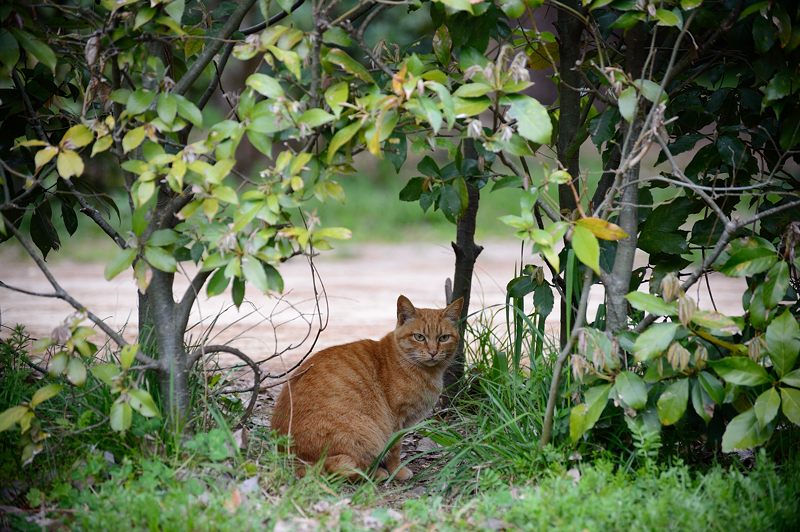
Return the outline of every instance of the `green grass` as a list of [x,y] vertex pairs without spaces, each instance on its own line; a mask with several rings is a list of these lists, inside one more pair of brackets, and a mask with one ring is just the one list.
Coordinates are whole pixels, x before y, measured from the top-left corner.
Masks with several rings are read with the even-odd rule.
[[[762,451],[756,454],[753,468],[747,469],[734,458],[698,469],[673,458],[645,462],[635,469],[626,456],[605,451],[576,455],[571,447],[538,449],[537,440],[550,369],[543,359],[536,358],[514,367],[514,349],[530,350],[529,330],[520,346],[499,315],[478,318],[467,387],[444,418],[428,420],[420,430],[446,444],[440,458],[408,485],[349,484],[313,472],[300,480],[294,476],[289,458],[281,451],[281,441],[262,427],[253,426],[242,448],[223,419],[212,411],[208,428],[175,443],[158,431],[140,426],[137,414],[133,428],[124,439],[101,427],[72,435],[56,433],[44,452],[25,468],[20,465],[15,431],[0,433],[0,528],[35,531],[43,526],[87,530],[293,530],[314,525],[326,530],[406,529],[415,530],[473,530],[507,528],[531,530],[786,530],[800,526],[800,456],[790,456],[779,464]],[[0,409],[27,399],[40,384],[24,361],[27,344],[21,330],[0,343]],[[53,398],[40,414],[44,421],[75,430],[76,405]],[[90,390],[86,398],[102,403],[104,396]],[[555,348],[545,343],[545,353]]]

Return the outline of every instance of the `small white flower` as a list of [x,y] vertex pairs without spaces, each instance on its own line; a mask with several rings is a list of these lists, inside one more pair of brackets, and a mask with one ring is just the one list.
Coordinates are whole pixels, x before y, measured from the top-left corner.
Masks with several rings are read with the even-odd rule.
[[468,124],[467,133],[469,138],[476,139],[480,139],[483,134],[483,126],[481,120],[478,118],[471,120]]

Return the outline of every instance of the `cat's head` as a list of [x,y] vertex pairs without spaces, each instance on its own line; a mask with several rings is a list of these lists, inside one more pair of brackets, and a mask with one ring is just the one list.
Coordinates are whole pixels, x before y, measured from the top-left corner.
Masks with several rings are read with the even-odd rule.
[[406,296],[400,295],[397,301],[397,327],[395,331],[395,337],[403,357],[410,362],[422,366],[430,367],[448,364],[452,359],[456,351],[459,340],[459,330],[458,323],[460,319],[463,302],[463,298],[458,299],[443,309],[417,309]]

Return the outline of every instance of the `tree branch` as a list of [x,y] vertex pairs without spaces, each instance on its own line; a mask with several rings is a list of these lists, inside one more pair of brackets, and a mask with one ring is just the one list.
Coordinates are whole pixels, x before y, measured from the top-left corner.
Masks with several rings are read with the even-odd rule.
[[207,46],[200,55],[174,87],[173,92],[182,95],[189,91],[192,85],[202,73],[205,68],[213,59],[222,47],[224,43],[238,28],[247,13],[255,3],[256,0],[241,0],[238,7],[231,15],[216,37],[216,38],[207,42]]
[[[36,252],[32,245],[7,218],[3,216],[6,226],[14,235],[39,268],[55,291],[55,295],[53,296],[66,302],[76,310],[83,313],[120,347],[128,345],[124,338],[110,327],[101,319],[89,310],[82,304],[64,290],[52,274],[44,261]],[[158,365],[158,362],[140,351],[137,351],[135,358],[144,364],[151,365]]]
[[[717,259],[727,245],[729,241],[739,229],[763,219],[767,217],[792,208],[800,207],[800,200],[796,200],[761,212],[744,221],[729,220],[726,224],[720,237],[710,254],[708,254],[697,269],[691,273],[681,285],[681,289],[684,291],[688,290],[711,266]],[[644,330],[658,318],[658,316],[652,315],[648,315],[637,325],[634,331],[638,333]]]
[[241,30],[244,35],[249,35],[265,29],[265,28],[274,24],[282,20],[295,11],[306,2],[304,0],[296,0],[294,4],[290,8],[289,12],[283,11],[283,10],[269,18],[270,19]]
[[62,181],[79,203],[81,207],[81,212],[95,222],[120,248],[124,249],[128,247],[125,240],[102,216],[98,210],[88,203],[78,191],[70,179],[62,179]]
[[[179,303],[177,304],[176,311],[177,327],[181,330],[186,330],[191,309],[205,282],[214,270],[209,271],[199,271],[191,281]],[[189,365],[191,366],[191,361]]]

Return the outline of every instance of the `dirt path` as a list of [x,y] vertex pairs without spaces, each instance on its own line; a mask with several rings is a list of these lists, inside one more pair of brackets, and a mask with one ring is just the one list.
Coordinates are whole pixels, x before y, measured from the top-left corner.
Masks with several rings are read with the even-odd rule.
[[[327,296],[327,312],[323,301],[322,309],[329,322],[316,343],[316,349],[361,338],[377,338],[394,328],[396,298],[402,292],[419,307],[444,306],[444,280],[453,272],[453,252],[446,243],[395,244],[375,244],[346,247],[341,250],[323,253],[314,261]],[[203,292],[189,322],[197,324],[190,333],[193,339],[206,334],[216,343],[230,343],[259,361],[281,352],[268,366],[274,371],[286,367],[307,351],[318,327],[315,311],[314,288],[308,262],[298,257],[282,266],[286,290],[283,298],[268,297],[248,290],[245,304],[238,310],[231,307],[229,293],[208,299]],[[136,290],[131,276],[123,274],[109,283],[103,279],[103,263],[56,262],[50,267],[66,290],[127,337],[133,339],[137,332]],[[476,268],[472,311],[505,303],[504,288],[520,261],[520,244],[515,242],[486,242]],[[22,322],[35,337],[47,335],[73,311],[64,302],[50,298],[38,298],[0,289],[0,323],[6,327]],[[32,262],[25,262],[0,253],[0,279],[6,283],[39,292],[51,291],[45,279]],[[719,277],[711,280],[716,303],[724,312],[740,313],[743,282]],[[704,286],[691,292],[700,299],[701,307],[710,308],[711,304]],[[590,316],[603,297],[599,288],[590,299]],[[186,275],[178,275],[176,294],[181,294],[188,284]],[[548,324],[552,331],[558,327],[555,315]],[[221,314],[212,327],[212,318],[222,309]],[[311,337],[297,345],[310,331]],[[525,262],[532,262],[528,252]]]

